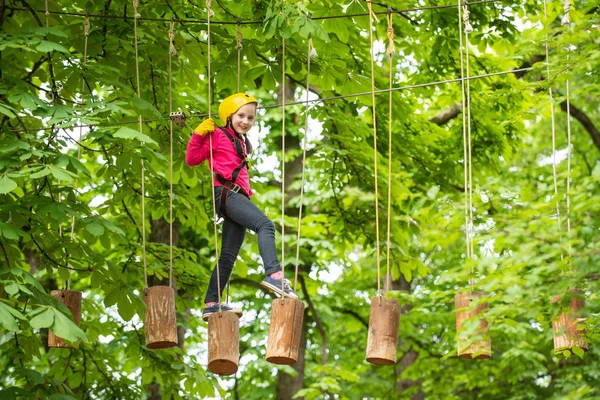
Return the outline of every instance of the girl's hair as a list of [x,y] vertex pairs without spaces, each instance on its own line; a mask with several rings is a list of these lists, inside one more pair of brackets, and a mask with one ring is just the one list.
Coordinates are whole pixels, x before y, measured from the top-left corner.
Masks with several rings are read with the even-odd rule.
[[246,135],[244,135],[245,144],[246,148],[246,151],[248,155],[252,153],[253,149],[252,145],[250,141]]

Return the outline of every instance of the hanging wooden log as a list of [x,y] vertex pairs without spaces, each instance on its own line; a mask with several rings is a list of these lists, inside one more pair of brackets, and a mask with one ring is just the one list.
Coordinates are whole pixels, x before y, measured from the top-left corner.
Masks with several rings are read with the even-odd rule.
[[160,349],[173,347],[178,344],[174,290],[168,286],[155,286],[144,289],[144,300],[147,306],[144,325],[146,345],[149,349]]
[[[460,293],[455,296],[456,318],[456,324],[458,343],[458,356],[462,358],[475,359],[483,359],[491,357],[491,339],[489,334],[487,322],[481,315],[490,307],[487,303],[479,303],[479,300],[486,294],[482,292],[467,292],[465,293]],[[478,322],[478,326],[475,332],[465,332],[463,328],[467,321],[473,318],[479,318]]]
[[267,345],[266,360],[274,364],[291,365],[297,362],[300,347],[300,343],[303,326],[304,308],[304,303],[298,299],[288,298],[283,298],[279,299],[275,299],[272,304],[271,318]]
[[371,300],[366,359],[369,362],[376,365],[392,365],[396,363],[397,344],[398,336],[400,313],[400,308],[397,299],[387,299],[380,296],[375,296]]
[[[582,322],[577,319],[584,317],[580,310],[585,308],[585,300],[583,297],[583,292],[579,290],[570,290],[570,295],[569,308],[563,312],[552,321],[554,344],[554,349],[555,353],[561,353],[566,350],[570,350],[576,346],[584,350],[588,350],[588,343],[583,340],[586,331],[576,329]],[[554,303],[562,302],[563,296],[555,296],[550,299]]]
[[[58,299],[61,302],[69,309],[77,326],[80,326],[82,299],[82,292],[78,291],[62,290],[52,290],[51,295]],[[48,341],[48,348],[73,348],[73,346],[54,334],[51,330],[49,330]]]
[[228,311],[226,312],[217,312],[210,315],[208,319],[208,369],[212,372],[219,375],[232,375],[236,373],[238,369],[239,355],[239,317],[234,312]]

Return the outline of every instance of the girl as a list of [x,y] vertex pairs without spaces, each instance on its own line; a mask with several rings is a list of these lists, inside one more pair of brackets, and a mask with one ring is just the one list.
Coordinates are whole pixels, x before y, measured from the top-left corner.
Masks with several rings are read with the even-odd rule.
[[[212,138],[213,164],[208,166],[215,172],[215,202],[218,216],[224,218],[222,233],[222,244],[219,262],[221,293],[228,281],[246,233],[246,229],[250,229],[257,233],[259,249],[265,268],[266,278],[261,282],[262,286],[281,295],[297,298],[291,289],[288,281],[284,279],[281,267],[276,253],[274,224],[264,213],[251,202],[250,198],[253,194],[249,184],[247,156],[252,150],[251,145],[246,135],[253,125],[257,108],[257,100],[252,96],[245,93],[238,93],[224,99],[219,106],[219,117],[224,128],[215,127],[213,119],[209,118],[203,121],[193,132],[187,148],[186,163],[191,166],[195,166],[210,158],[210,145],[209,134]],[[209,315],[219,311],[218,296],[217,273],[215,268],[212,273],[205,299],[205,306],[202,317],[207,320]],[[241,316],[241,310],[233,308],[226,304],[221,304],[221,311],[233,311]]]

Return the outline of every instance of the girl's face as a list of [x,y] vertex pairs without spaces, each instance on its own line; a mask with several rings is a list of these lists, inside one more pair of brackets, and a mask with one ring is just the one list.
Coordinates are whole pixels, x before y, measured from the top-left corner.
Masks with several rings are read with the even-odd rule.
[[231,124],[234,130],[239,133],[245,134],[252,128],[256,114],[257,104],[251,103],[243,106],[234,113],[231,117]]

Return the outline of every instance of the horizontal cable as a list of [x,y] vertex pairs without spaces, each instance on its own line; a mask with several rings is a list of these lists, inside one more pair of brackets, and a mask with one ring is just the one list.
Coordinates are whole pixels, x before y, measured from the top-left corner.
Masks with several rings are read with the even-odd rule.
[[[49,11],[49,14],[72,16],[78,16],[85,17],[86,15],[92,18],[133,20],[133,16],[121,15],[116,15],[90,14],[74,12],[56,11]],[[449,4],[447,5],[429,6],[401,9],[391,9],[391,13],[405,13],[432,10],[451,8],[457,7],[457,4]],[[224,25],[240,25],[263,24],[265,20],[250,20],[228,21],[213,21],[211,18],[211,24]],[[362,17],[369,16],[369,13],[351,14],[315,17],[310,18],[316,20],[336,19],[345,18]],[[207,24],[207,19],[174,19],[173,22],[177,23],[198,24]],[[137,21],[146,21],[171,22],[171,18],[138,17]],[[473,5],[500,2],[504,0],[483,0],[479,1],[462,3],[468,5]],[[11,7],[6,8],[13,11],[26,11],[30,12],[31,10],[25,8]],[[387,10],[373,13],[378,15],[388,14]],[[46,10],[32,10],[40,14],[45,14]]]
[[[64,129],[90,127],[108,128],[120,125],[137,124],[140,120],[133,120],[129,121],[121,121],[111,125],[97,125],[93,124],[85,125],[61,126],[33,129],[10,130],[10,132],[36,132],[54,129]],[[286,102],[286,106],[306,104],[323,102],[362,96],[371,95],[371,91],[335,96],[316,99],[291,102]],[[450,83],[460,82],[462,78],[456,78],[441,81],[429,82],[420,84],[410,85],[388,89],[375,90],[376,94],[424,87],[440,85]],[[509,71],[505,71],[465,77],[465,80],[474,80],[489,77],[531,71],[533,67],[514,69]],[[143,120],[144,123],[170,120],[170,117],[159,118]],[[206,117],[210,114],[204,113],[198,114],[191,114],[185,118],[197,118]],[[281,107],[282,104],[259,106],[258,109],[269,109]]]

